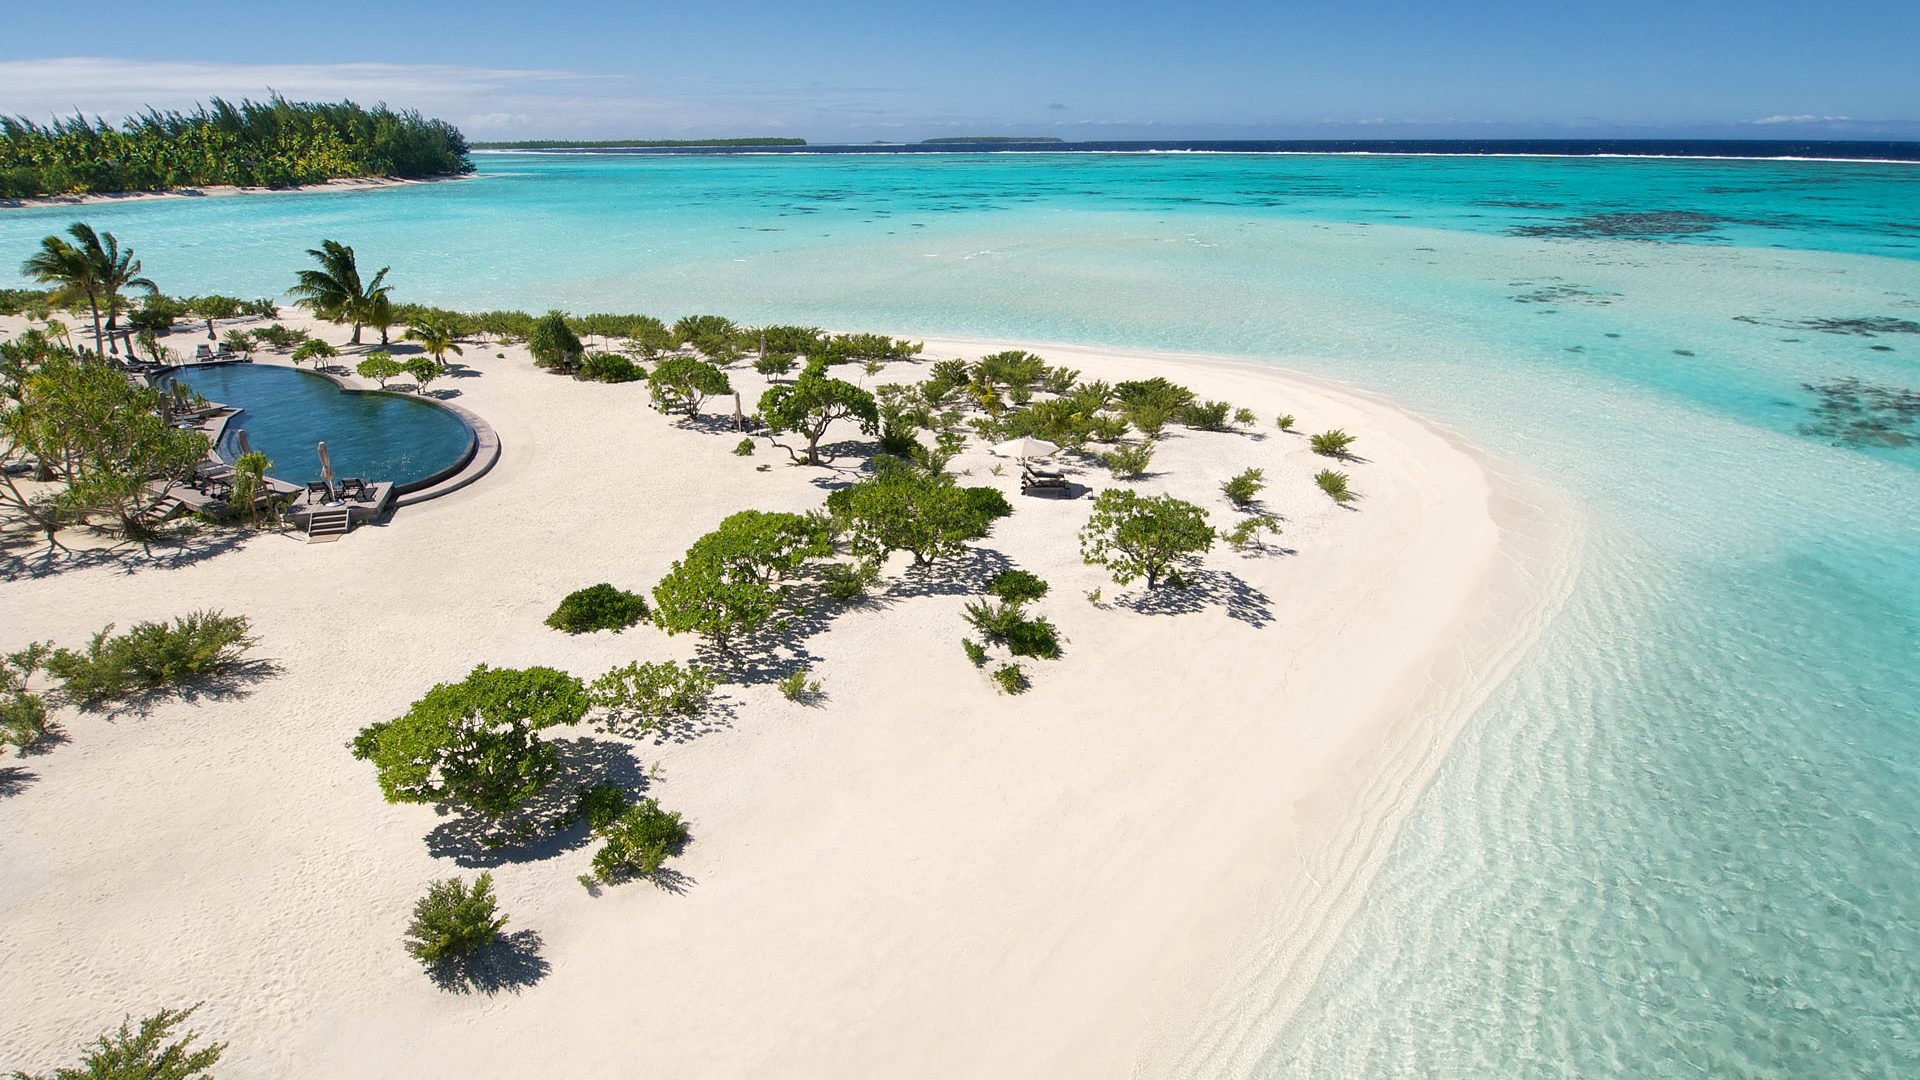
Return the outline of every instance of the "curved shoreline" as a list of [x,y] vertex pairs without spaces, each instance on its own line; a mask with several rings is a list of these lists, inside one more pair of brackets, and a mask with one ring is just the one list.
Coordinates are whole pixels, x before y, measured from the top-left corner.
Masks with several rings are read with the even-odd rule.
[[[1240,609],[1215,601],[1174,617],[1116,604],[1124,591],[1080,563],[1072,535],[1088,501],[1024,499],[985,545],[1056,583],[1042,611],[1059,622],[1070,651],[1019,698],[997,697],[958,653],[960,596],[904,590],[883,604],[850,608],[808,644],[832,701],[821,711],[790,705],[765,685],[729,688],[739,718],[691,743],[633,745],[636,759],[661,766],[661,800],[695,821],[697,841],[677,864],[694,884],[683,896],[631,886],[588,900],[572,882],[581,853],[497,867],[503,905],[545,939],[550,978],[486,1004],[433,991],[391,939],[423,880],[457,871],[421,843],[438,819],[426,808],[385,806],[342,740],[475,662],[548,663],[588,676],[616,662],[687,655],[686,642],[647,632],[567,638],[538,625],[557,595],[594,579],[643,587],[718,517],[745,506],[792,511],[818,505],[820,476],[645,411],[645,384],[585,384],[536,371],[519,345],[478,350],[462,395],[517,446],[489,481],[389,529],[318,549],[261,542],[158,574],[82,569],[8,585],[6,617],[36,638],[81,639],[106,620],[170,616],[186,594],[248,610],[285,672],[232,703],[163,702],[138,726],[75,717],[71,744],[35,761],[39,782],[0,803],[0,853],[20,870],[0,892],[0,986],[67,988],[29,998],[0,991],[0,1041],[49,1062],[139,1001],[208,1000],[200,1024],[227,1041],[234,1076],[609,1071],[643,1050],[663,1075],[1210,1076],[1304,988],[1454,734],[1550,617],[1563,556],[1579,545],[1574,514],[1443,430],[1369,393],[1253,360],[1025,343],[1053,362],[1108,380],[1159,373],[1263,413],[1260,438],[1170,431],[1145,488],[1218,501],[1213,482],[1248,464],[1266,465],[1290,552],[1248,559],[1218,550],[1207,564],[1241,583]],[[1305,480],[1320,460],[1271,426],[1277,410],[1361,433],[1358,513],[1333,508]],[[1014,486],[982,451],[956,460],[979,483]],[[927,358],[992,351],[1003,343],[936,338]],[[325,602],[281,582],[324,573]],[[180,760],[201,762],[200,783],[174,783]],[[195,851],[196,873],[181,876],[173,852]],[[733,373],[750,401],[756,376]]]
[[410,178],[386,177],[343,177],[312,184],[281,187],[214,185],[153,191],[78,194],[0,199],[0,209],[28,209],[215,197],[315,194],[332,192],[374,190],[475,179],[475,173],[453,176]]

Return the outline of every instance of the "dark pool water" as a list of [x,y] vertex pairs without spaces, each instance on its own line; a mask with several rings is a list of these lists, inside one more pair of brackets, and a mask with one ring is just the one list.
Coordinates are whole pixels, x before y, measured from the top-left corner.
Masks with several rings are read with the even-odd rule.
[[466,456],[474,436],[464,420],[449,410],[421,400],[395,395],[346,392],[323,376],[288,368],[235,364],[179,371],[175,377],[209,400],[236,407],[242,411],[229,426],[222,453],[236,453],[234,433],[244,428],[252,449],[264,453],[272,463],[271,474],[291,482],[302,483],[322,477],[316,444],[326,441],[336,476],[406,484],[423,480],[459,462]]

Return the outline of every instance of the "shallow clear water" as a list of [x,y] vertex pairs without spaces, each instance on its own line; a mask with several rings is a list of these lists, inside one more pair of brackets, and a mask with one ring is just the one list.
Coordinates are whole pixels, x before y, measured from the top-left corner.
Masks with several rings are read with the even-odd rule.
[[[1389,394],[1563,487],[1593,511],[1593,539],[1567,612],[1468,730],[1417,809],[1307,1002],[1280,1031],[1235,1049],[1240,1072],[1265,1076],[1920,1076],[1920,447],[1910,391],[1920,390],[1920,169],[1909,165],[1601,159],[1018,155],[827,158],[564,158],[485,156],[480,180],[396,191],[116,205],[84,215],[134,246],[167,290],[274,294],[321,237],[352,243],[373,266],[390,262],[402,297],[461,305],[724,313],[746,320],[1273,356]],[[0,213],[0,274],[72,210]]]
[[474,439],[465,421],[449,410],[404,396],[345,392],[324,376],[278,367],[228,364],[183,370],[174,377],[208,400],[240,408],[241,412],[228,426],[228,443],[221,448],[229,457],[235,452],[234,433],[244,429],[250,447],[270,459],[272,475],[298,484],[322,478],[317,444],[324,440],[337,478],[355,477],[400,485],[422,480],[459,463]]

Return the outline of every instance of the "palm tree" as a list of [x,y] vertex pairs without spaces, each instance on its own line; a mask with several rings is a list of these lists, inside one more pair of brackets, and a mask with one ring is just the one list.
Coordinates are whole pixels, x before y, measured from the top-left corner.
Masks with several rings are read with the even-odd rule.
[[85,296],[93,317],[97,348],[101,338],[99,310],[100,293],[95,266],[83,252],[57,235],[43,237],[40,250],[22,262],[22,273],[42,284],[53,285],[69,297]]
[[[22,272],[44,284],[54,284],[70,296],[85,296],[93,321],[96,353],[105,354],[104,336],[114,325],[123,289],[143,289],[150,293],[158,291],[153,282],[140,275],[141,265],[130,249],[122,251],[112,233],[97,234],[88,224],[77,222],[70,226],[67,234],[79,243],[70,243],[57,235],[43,238],[41,250],[23,262]],[[103,308],[108,316],[103,331]]]
[[456,355],[463,355],[463,351],[456,343],[456,334],[441,317],[430,315],[421,317],[410,323],[404,335],[405,339],[419,342],[424,350],[433,357],[439,367],[444,369],[446,365],[444,358],[446,353],[451,352]]
[[383,282],[390,268],[384,267],[366,284],[362,284],[353,249],[334,241],[325,239],[319,249],[309,249],[308,254],[320,263],[320,269],[299,270],[297,284],[288,293],[298,298],[296,304],[331,322],[351,322],[353,329],[350,344],[361,344],[361,329],[378,300],[385,300],[391,290]]
[[[99,307],[107,314],[106,329],[110,336],[117,330],[117,314],[124,306],[120,294],[127,289],[143,290],[150,295],[158,292],[156,284],[140,274],[142,266],[130,248],[122,252],[112,232],[96,234],[92,228],[84,223],[75,223],[68,232],[80,242],[79,250],[93,267],[100,299]],[[95,311],[96,351],[99,351],[100,338],[99,311]]]

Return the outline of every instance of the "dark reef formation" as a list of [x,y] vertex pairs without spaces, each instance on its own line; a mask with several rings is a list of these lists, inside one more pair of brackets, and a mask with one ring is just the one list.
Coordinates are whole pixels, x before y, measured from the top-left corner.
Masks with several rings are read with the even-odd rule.
[[1920,391],[1869,383],[1853,376],[1828,382],[1803,384],[1803,388],[1815,395],[1815,403],[1809,407],[1813,420],[1799,427],[1801,434],[1831,439],[1842,445],[1857,447],[1902,448],[1920,444]]

